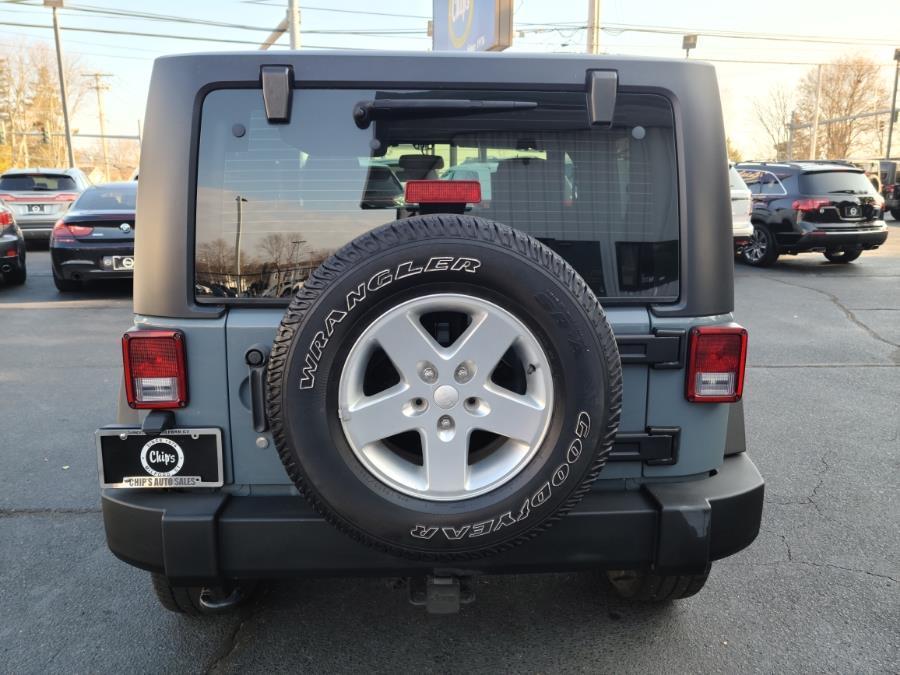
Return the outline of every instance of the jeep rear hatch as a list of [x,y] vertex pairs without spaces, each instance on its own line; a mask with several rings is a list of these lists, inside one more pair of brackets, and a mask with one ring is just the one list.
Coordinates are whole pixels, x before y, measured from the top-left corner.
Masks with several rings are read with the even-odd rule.
[[[480,200],[451,207],[518,228],[537,238],[568,260],[604,303],[617,337],[634,339],[624,346],[625,390],[621,433],[647,434],[650,365],[667,360],[683,383],[684,331],[667,324],[669,342],[656,342],[648,306],[679,300],[679,224],[673,111],[669,100],[656,94],[618,93],[613,124],[591,124],[585,91],[563,91],[294,89],[290,123],[269,123],[259,90],[224,89],[209,93],[203,104],[197,178],[195,287],[196,301],[226,305],[228,365],[235,479],[244,482],[286,482],[278,457],[261,462],[252,421],[250,377],[244,355],[252,345],[269,346],[288,299],[327,256],[358,235],[381,224],[419,212],[423,205],[406,203],[408,182],[452,180],[457,172],[480,183]],[[605,477],[642,475],[639,461],[608,467]],[[380,112],[358,125],[360,105]],[[681,390],[678,405],[688,405]],[[415,116],[417,106],[428,114]]]

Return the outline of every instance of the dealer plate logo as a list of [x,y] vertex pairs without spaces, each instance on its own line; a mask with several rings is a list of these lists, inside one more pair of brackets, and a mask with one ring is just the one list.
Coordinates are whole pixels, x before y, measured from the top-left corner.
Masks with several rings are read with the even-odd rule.
[[184,463],[184,453],[179,444],[168,438],[159,437],[148,441],[141,450],[140,461],[145,471],[150,475],[158,477],[166,477],[173,476],[180,471]]

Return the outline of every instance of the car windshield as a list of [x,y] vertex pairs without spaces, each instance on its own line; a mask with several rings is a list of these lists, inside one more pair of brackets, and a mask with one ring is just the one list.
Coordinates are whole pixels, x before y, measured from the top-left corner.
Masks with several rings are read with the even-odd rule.
[[875,190],[871,183],[862,172],[850,171],[822,171],[801,174],[799,183],[801,193],[808,195],[848,194],[874,194]]
[[125,184],[120,186],[101,186],[88,188],[73,205],[72,210],[92,211],[107,210],[130,211],[135,209],[137,188],[135,184]]
[[7,174],[0,178],[0,190],[11,191],[74,191],[78,189],[77,183],[72,177],[62,174],[30,173]]
[[[358,235],[377,226],[415,213],[415,206],[405,203],[405,186],[409,180],[479,180],[482,202],[468,206],[465,213],[501,222],[533,235],[568,260],[601,298],[652,298],[654,302],[676,300],[679,294],[677,169],[671,103],[659,95],[619,93],[613,125],[590,125],[584,92],[397,91],[296,89],[290,124],[268,124],[259,90],[211,91],[203,103],[197,182],[196,219],[196,296],[267,298],[289,296],[326,257]],[[406,97],[414,100],[416,115],[384,112]],[[352,113],[365,101],[378,117],[362,125]],[[467,107],[464,114],[447,112],[454,103]],[[478,108],[479,102],[503,109],[488,112]]]

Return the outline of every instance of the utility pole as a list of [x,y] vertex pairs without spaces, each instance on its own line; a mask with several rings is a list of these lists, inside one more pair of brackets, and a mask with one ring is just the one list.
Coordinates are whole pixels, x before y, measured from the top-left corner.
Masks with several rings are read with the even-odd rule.
[[288,5],[287,18],[289,31],[290,45],[290,49],[297,50],[301,49],[300,26],[300,19],[299,0],[288,0]]
[[[788,138],[786,151],[787,155],[786,159],[790,162],[793,158],[793,150],[795,126],[795,112],[792,112],[789,124],[788,125]],[[777,155],[777,148],[776,153]]]
[[892,137],[895,117],[898,115],[897,101],[898,83],[898,77],[900,77],[900,48],[896,48],[894,53],[895,67],[895,75],[891,109],[890,113],[886,148],[885,159],[890,159],[891,155]]
[[588,0],[588,11],[589,17],[587,31],[587,54],[600,54],[600,0]]
[[52,17],[58,69],[60,92],[66,139],[68,163],[70,168],[74,168],[75,166],[70,125],[67,104],[66,90],[62,55],[61,48],[60,34],[57,10],[63,7],[63,0],[43,0],[43,6],[52,8]]
[[241,242],[243,219],[243,204],[249,200],[239,195],[235,197],[237,208],[237,222],[235,242],[235,273],[237,284],[237,289],[239,295],[242,291],[241,246]]
[[105,179],[108,183],[110,179],[110,171],[108,150],[105,127],[105,117],[101,92],[109,87],[103,84],[100,78],[111,77],[113,76],[110,74],[95,72],[83,76],[94,80],[94,86],[97,98],[100,131],[102,148],[104,163],[104,173]]
[[821,90],[822,70],[822,66],[820,63],[817,67],[816,92],[814,102],[814,112],[812,126],[810,145],[810,155],[809,159],[815,160],[817,156],[817,141],[819,122],[819,114]]

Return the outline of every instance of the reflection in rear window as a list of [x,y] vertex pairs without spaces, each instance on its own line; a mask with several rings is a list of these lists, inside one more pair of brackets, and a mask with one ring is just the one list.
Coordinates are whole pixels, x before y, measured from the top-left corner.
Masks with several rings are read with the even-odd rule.
[[802,194],[811,195],[825,195],[835,193],[874,193],[875,191],[871,183],[862,172],[846,171],[828,171],[824,172],[805,173],[800,175],[800,189]]
[[663,97],[647,94],[619,93],[614,124],[590,126],[583,92],[504,91],[501,99],[536,103],[536,107],[470,115],[380,118],[363,130],[353,123],[352,111],[358,102],[385,99],[430,99],[497,100],[497,92],[441,90],[410,91],[295,89],[291,124],[268,124],[259,90],[211,91],[203,103],[197,186],[195,291],[198,299],[290,297],[312,270],[339,247],[375,226],[415,214],[403,199],[407,180],[479,180],[483,199],[465,212],[501,222],[531,234],[567,259],[601,298],[644,298],[659,302],[676,300],[679,294],[677,173],[671,104]]
[[65,175],[36,173],[32,174],[17,174],[0,177],[0,190],[13,191],[73,191],[78,189],[76,182],[72,177]]

